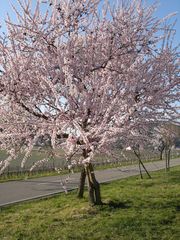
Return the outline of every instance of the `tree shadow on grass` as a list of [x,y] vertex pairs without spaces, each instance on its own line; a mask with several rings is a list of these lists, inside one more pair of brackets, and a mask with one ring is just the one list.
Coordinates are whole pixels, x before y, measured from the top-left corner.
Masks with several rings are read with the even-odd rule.
[[176,207],[176,211],[179,212],[180,212],[180,205],[177,205]]
[[124,202],[123,202],[116,200],[112,201],[112,200],[106,203],[103,203],[103,205],[107,206],[113,209],[126,209],[131,207],[131,202],[130,201]]

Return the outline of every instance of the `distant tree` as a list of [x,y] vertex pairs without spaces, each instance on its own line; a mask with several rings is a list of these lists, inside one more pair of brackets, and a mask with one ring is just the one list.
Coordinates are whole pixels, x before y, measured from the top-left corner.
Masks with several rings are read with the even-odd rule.
[[121,141],[124,148],[125,149],[133,152],[136,157],[138,161],[139,171],[142,180],[143,177],[142,170],[143,168],[149,178],[151,178],[151,176],[147,169],[146,168],[143,162],[142,155],[142,151],[149,149],[151,147],[152,147],[151,141],[152,139],[152,125],[151,127],[147,124],[142,127],[141,125],[136,125],[136,127],[135,129],[131,129],[130,132],[126,132],[126,134],[121,136]]
[[175,146],[175,143],[176,139],[180,138],[180,128],[178,125],[170,123],[165,123],[161,124],[156,128],[155,137],[158,143],[157,144],[159,143],[158,150],[160,150],[160,158],[162,161],[163,153],[164,151],[165,153],[165,162],[166,170],[167,172],[170,168],[170,164],[171,152],[173,146]]
[[79,196],[83,196],[84,186],[86,175],[88,180],[89,198],[91,204],[101,204],[100,187],[93,170],[92,160],[96,152],[109,152],[109,147],[119,134],[124,134],[139,125],[144,125],[167,118],[174,113],[176,109],[172,103],[178,99],[178,58],[177,49],[173,47],[171,40],[173,33],[173,24],[167,24],[166,19],[158,19],[153,16],[155,5],[149,7],[142,4],[141,0],[131,1],[121,1],[110,4],[105,0],[100,12],[99,5],[100,0],[80,0],[44,1],[47,7],[46,13],[41,8],[40,1],[37,1],[36,7],[32,8],[32,1],[18,1],[21,8],[20,11],[13,7],[17,17],[17,22],[12,22],[9,16],[7,20],[7,34],[0,37],[0,100],[1,104],[0,113],[1,117],[0,126],[3,130],[0,134],[1,147],[9,152],[9,158],[1,162],[1,172],[7,167],[11,160],[15,160],[20,152],[24,152],[25,156],[21,163],[23,167],[39,137],[45,135],[50,136],[52,149],[64,148],[66,154],[67,162],[70,167],[77,162],[73,157],[78,153],[83,157],[78,160],[82,167]]
[[159,143],[158,148],[159,153],[160,151],[160,160],[163,160],[163,153],[165,149],[165,143],[163,138],[161,136],[158,140],[158,145]]

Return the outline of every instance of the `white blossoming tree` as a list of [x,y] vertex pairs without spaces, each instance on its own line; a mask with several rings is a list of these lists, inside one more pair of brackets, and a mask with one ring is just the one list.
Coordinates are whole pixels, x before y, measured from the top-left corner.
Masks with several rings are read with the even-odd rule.
[[153,142],[155,147],[157,147],[160,152],[160,158],[162,161],[163,157],[163,151],[165,154],[165,167],[166,171],[169,171],[170,169],[171,151],[173,147],[175,144],[175,140],[180,137],[180,126],[178,122],[175,124],[171,122],[166,122],[158,125],[155,129],[154,136],[154,140]]
[[79,196],[83,196],[84,183],[87,175],[90,202],[94,204],[101,204],[100,188],[94,174],[92,162],[95,153],[109,151],[108,147],[116,138],[119,134],[123,134],[135,128],[137,124],[155,121],[166,118],[175,111],[172,104],[178,99],[177,95],[179,79],[178,74],[177,49],[173,48],[171,38],[173,25],[166,25],[166,19],[158,19],[153,16],[155,5],[149,7],[143,5],[141,1],[121,1],[113,6],[106,1],[100,9],[98,0],[79,0],[43,1],[47,10],[42,5],[41,1],[37,1],[37,5],[34,9],[30,0],[18,1],[21,9],[20,11],[13,7],[18,20],[14,22],[8,17],[6,21],[7,27],[7,34],[0,37],[0,94],[1,100],[0,116],[0,138],[1,148],[6,149],[9,154],[8,158],[1,162],[1,172],[11,161],[16,159],[20,151],[25,153],[22,163],[23,167],[38,137],[47,134],[51,137],[52,149],[64,148],[68,164],[72,165],[73,158],[76,153],[81,153],[82,157],[79,161],[82,167]]

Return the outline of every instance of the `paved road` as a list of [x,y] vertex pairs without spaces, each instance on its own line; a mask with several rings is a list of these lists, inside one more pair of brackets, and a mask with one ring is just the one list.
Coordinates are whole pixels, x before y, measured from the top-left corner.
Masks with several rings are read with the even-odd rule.
[[[61,177],[59,176],[45,177],[34,179],[25,180],[19,181],[13,181],[4,183],[0,183],[0,207],[15,203],[32,199],[45,197],[51,195],[59,193],[64,191],[61,182],[68,178],[65,175]],[[139,175],[138,165],[131,165],[125,167],[109,169],[96,171],[96,177],[100,183],[112,181],[118,179],[126,178],[130,176]],[[66,185],[68,190],[76,189],[78,187],[79,177],[79,173],[71,174],[71,175]],[[165,161],[159,161],[155,162],[146,163],[145,165],[148,171],[156,171],[165,168]],[[171,162],[171,166],[175,166],[180,165],[180,159],[173,159]]]

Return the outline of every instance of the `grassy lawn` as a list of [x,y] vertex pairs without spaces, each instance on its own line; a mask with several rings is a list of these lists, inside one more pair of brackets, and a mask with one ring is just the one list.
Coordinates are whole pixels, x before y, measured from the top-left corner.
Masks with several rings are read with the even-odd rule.
[[87,202],[87,193],[83,200],[76,199],[76,191],[68,193],[67,195],[63,194],[51,198],[29,202],[1,209],[0,216],[0,239],[3,240],[78,240],[148,240],[152,239],[163,240],[178,240],[180,236],[180,167],[171,168],[171,173],[165,174],[163,170],[152,174],[153,179],[146,179],[142,180],[137,177],[132,177],[128,179],[120,180],[107,184],[102,184],[102,196],[105,204],[100,207],[90,207]]

